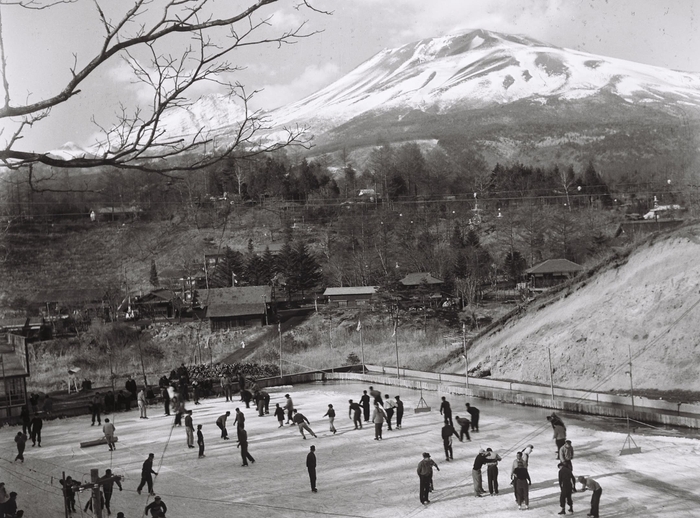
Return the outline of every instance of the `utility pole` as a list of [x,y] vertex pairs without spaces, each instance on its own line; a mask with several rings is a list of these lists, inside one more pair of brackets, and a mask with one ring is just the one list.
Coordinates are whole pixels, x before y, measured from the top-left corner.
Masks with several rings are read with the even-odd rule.
[[279,366],[280,373],[280,377],[284,376],[283,375],[282,366],[282,338],[281,327],[281,323],[278,322],[279,347],[280,351]]
[[552,400],[554,400],[554,393],[553,378],[553,374],[551,360],[551,351],[550,347],[547,347],[548,351],[549,373],[550,382],[551,396]]
[[395,324],[394,330],[395,346],[396,357],[397,375],[397,379],[400,379],[400,365],[399,361],[398,338],[398,331],[399,309],[398,302],[395,307],[396,307]]
[[469,389],[468,368],[468,358],[466,342],[466,323],[463,322],[462,333],[463,342],[463,346],[465,361],[465,384],[467,389]]
[[630,378],[630,393],[631,399],[632,411],[634,411],[634,401],[633,384],[632,363],[631,346],[632,345],[628,344],[629,362],[629,369],[628,373]]
[[359,320],[358,323],[358,328],[360,332],[361,351],[362,359],[362,370],[363,376],[365,373],[365,365],[364,346],[362,330],[361,320]]

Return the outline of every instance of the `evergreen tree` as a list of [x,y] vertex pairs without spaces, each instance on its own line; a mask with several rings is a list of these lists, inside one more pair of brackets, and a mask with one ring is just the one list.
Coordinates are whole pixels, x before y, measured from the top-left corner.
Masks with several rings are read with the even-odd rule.
[[480,240],[478,234],[474,228],[470,228],[465,237],[464,242],[464,246],[474,248],[480,247]]
[[246,275],[247,280],[250,285],[259,285],[264,284],[264,273],[263,262],[259,255],[251,254],[248,258],[245,269]]
[[157,287],[159,286],[159,282],[157,270],[155,260],[153,259],[151,260],[150,275],[150,283],[153,287]]
[[455,250],[460,250],[465,245],[460,226],[459,222],[455,222],[453,231],[450,242],[451,247]]
[[517,249],[506,253],[504,259],[504,268],[509,279],[516,285],[521,279],[522,275],[526,268],[526,261]]
[[299,242],[293,249],[293,259],[294,269],[292,289],[300,291],[303,299],[305,293],[318,285],[322,279],[321,267],[315,256],[311,253],[303,242]]
[[276,270],[275,257],[271,252],[268,245],[265,250],[261,258],[262,262],[262,275],[261,280],[263,284],[270,285],[274,276],[275,276]]

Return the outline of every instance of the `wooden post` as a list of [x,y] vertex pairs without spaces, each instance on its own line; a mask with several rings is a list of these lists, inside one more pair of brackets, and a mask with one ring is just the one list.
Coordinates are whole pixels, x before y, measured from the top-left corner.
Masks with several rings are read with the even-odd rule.
[[549,347],[548,348],[547,347],[548,351],[549,373],[551,394],[552,401],[554,399],[553,375],[551,360],[551,351]]
[[69,514],[68,504],[66,483],[66,479],[65,472],[62,472],[62,479],[63,483],[62,487],[64,503],[64,508],[65,518],[68,518]]
[[358,323],[358,327],[360,331],[361,352],[362,358],[362,370],[363,376],[365,373],[365,365],[364,346],[362,330],[361,319]]
[[633,385],[632,364],[631,346],[632,345],[628,344],[629,362],[629,366],[630,388],[630,393],[631,399],[632,411],[634,411],[634,400]]
[[398,329],[399,311],[399,307],[397,302],[396,308],[395,325],[394,329],[395,345],[396,358],[397,374],[397,379],[400,379],[400,365],[399,361],[398,338]]
[[90,471],[92,487],[92,497],[93,513],[96,518],[102,518],[102,511],[100,497],[100,493],[99,474],[98,469],[91,469]]
[[469,389],[468,368],[468,359],[466,343],[466,323],[463,323],[463,330],[462,328],[463,334],[462,332],[464,354],[465,360],[465,381],[466,389]]

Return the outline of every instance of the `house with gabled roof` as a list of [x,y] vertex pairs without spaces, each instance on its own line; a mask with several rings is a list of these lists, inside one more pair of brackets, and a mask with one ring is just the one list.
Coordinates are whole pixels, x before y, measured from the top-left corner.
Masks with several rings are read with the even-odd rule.
[[0,423],[10,421],[20,415],[21,409],[27,402],[26,379],[29,375],[29,367],[26,337],[8,332],[6,341],[0,342]]
[[529,277],[531,289],[545,289],[562,283],[574,277],[583,270],[583,267],[573,262],[566,259],[561,258],[559,259],[549,259],[525,271],[525,274]]
[[211,331],[225,330],[232,328],[251,326],[261,326],[269,324],[269,314],[274,303],[272,286],[245,286],[243,287],[232,287],[197,290],[197,298],[196,303],[205,310],[206,317],[210,320]]
[[403,278],[399,280],[399,283],[404,286],[410,288],[416,288],[420,286],[425,285],[436,287],[443,284],[443,281],[439,279],[434,277],[428,272],[415,272],[407,275]]
[[377,292],[378,286],[360,286],[356,287],[328,287],[322,295],[327,298],[329,305],[337,307],[346,307],[361,306],[369,304]]

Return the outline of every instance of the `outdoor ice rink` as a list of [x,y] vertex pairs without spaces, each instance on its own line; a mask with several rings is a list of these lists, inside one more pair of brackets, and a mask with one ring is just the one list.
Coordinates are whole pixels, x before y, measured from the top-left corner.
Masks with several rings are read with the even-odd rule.
[[[443,421],[439,413],[440,396],[447,395],[455,415],[464,415],[464,397],[432,392],[422,394],[432,409],[431,413],[413,413],[421,394],[415,391],[375,385],[383,393],[402,396],[406,409],[402,430],[384,431],[384,441],[374,441],[373,425],[368,422],[363,430],[354,430],[348,415],[348,398],[357,401],[368,384],[328,382],[271,389],[271,414],[259,418],[253,405],[245,410],[250,452],[257,462],[244,468],[235,441],[234,409],[244,403],[226,403],[223,398],[204,400],[201,405],[189,404],[195,425],[203,424],[207,458],[197,459],[197,449],[187,449],[184,427],[171,428],[173,417],[164,417],[162,406],[149,406],[149,420],[139,420],[137,410],[112,416],[119,440],[113,456],[105,445],[81,450],[78,442],[101,436],[101,427],[90,427],[90,416],[45,422],[41,449],[27,445],[24,464],[12,463],[16,450],[13,438],[19,427],[4,427],[1,431],[0,479],[9,491],[16,491],[26,518],[64,517],[60,483],[61,472],[87,482],[90,468],[110,469],[124,477],[122,493],[116,489],[112,500],[112,517],[122,510],[127,518],[141,517],[150,497],[136,493],[142,463],[150,452],[155,453],[155,491],[168,505],[167,517],[295,517],[318,516],[377,517],[457,517],[472,516],[507,517],[515,515],[556,516],[560,509],[556,464],[551,429],[545,418],[549,411],[470,398],[469,402],[481,409],[480,432],[472,434],[472,442],[454,441],[454,461],[446,463],[440,433]],[[700,470],[700,441],[695,434],[668,430],[640,430],[633,436],[642,454],[618,456],[627,435],[622,423],[604,418],[562,414],[576,453],[573,463],[575,475],[593,476],[603,487],[600,517],[700,517],[700,499],[696,479]],[[475,498],[470,473],[478,449],[489,447],[502,454],[529,443],[535,446],[528,465],[532,480],[529,511],[519,511],[508,479],[514,452],[506,456],[500,465],[500,496]],[[285,392],[292,395],[296,408],[307,417],[319,438],[303,440],[296,426],[279,427],[272,413],[276,402],[283,404]],[[429,451],[442,470],[434,473],[434,489],[429,506],[419,503],[416,468],[423,451]],[[305,462],[311,444],[316,445],[318,493],[311,493]],[[228,409],[232,411],[228,427],[231,440],[223,441],[214,420]],[[587,515],[590,492],[574,493],[575,517]],[[337,435],[330,434],[327,418],[322,418],[330,402],[335,408]],[[77,505],[84,506],[90,493],[79,494]],[[89,516],[80,509],[74,516]]]

